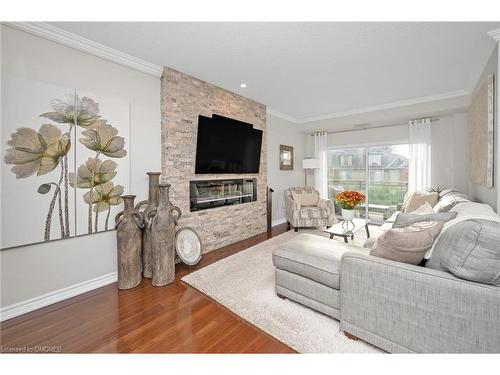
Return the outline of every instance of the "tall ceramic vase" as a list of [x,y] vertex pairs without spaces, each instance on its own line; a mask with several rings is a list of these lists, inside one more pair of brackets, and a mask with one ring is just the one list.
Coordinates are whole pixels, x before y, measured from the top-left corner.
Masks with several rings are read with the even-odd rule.
[[[169,201],[169,192],[170,184],[159,183],[159,204],[157,209],[148,214],[150,220],[152,243],[152,286],[162,286],[174,282],[175,276],[175,227],[181,214],[179,208],[172,206]],[[171,212],[178,213],[174,216]]]
[[136,210],[140,210],[142,206],[146,206],[143,212],[145,223],[144,232],[143,230],[142,256],[143,276],[147,278],[152,278],[152,250],[151,223],[151,219],[148,219],[148,215],[158,207],[159,197],[159,184],[160,172],[147,172],[149,179],[149,185],[148,200],[139,202],[136,206]]
[[115,217],[115,228],[117,229],[118,265],[118,289],[129,289],[139,285],[142,279],[142,261],[141,257],[142,241],[142,230],[144,226],[144,222],[143,215],[134,208],[134,203],[135,195],[126,195],[122,197],[124,201],[124,210]]

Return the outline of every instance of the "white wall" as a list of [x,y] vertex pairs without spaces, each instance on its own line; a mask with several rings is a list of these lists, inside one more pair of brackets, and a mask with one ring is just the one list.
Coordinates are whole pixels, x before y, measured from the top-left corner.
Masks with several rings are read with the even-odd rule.
[[[302,168],[302,161],[304,157],[304,133],[301,132],[297,125],[288,121],[268,114],[267,117],[267,148],[268,186],[274,189],[273,198],[272,214],[273,226],[286,221],[284,208],[283,204],[284,200],[284,192],[287,188],[295,186],[304,186],[304,171]],[[280,144],[286,145],[294,147],[294,170],[290,171],[284,171],[279,169],[279,148]]]
[[[483,185],[476,184],[469,180],[469,191],[471,198],[476,201],[489,204],[496,210],[497,208],[497,183],[494,187],[490,188]],[[477,83],[474,91],[476,91],[479,87],[487,78],[488,74],[494,74],[496,85],[496,95],[498,96],[500,85],[499,86],[498,67],[498,53],[499,49],[497,45],[488,61]],[[498,129],[498,106],[495,104],[495,113],[494,115],[495,129]],[[498,135],[495,139],[494,150],[495,155],[498,155]],[[498,175],[499,165],[494,163],[494,175]],[[499,133],[496,130],[495,133]]]
[[[2,70],[29,78],[49,83],[97,93],[110,97],[128,99],[131,104],[131,129],[129,150],[131,163],[131,191],[126,193],[135,193],[138,200],[147,199],[147,184],[146,171],[160,171],[160,82],[159,78],[142,73],[6,26],[1,25],[2,47]],[[3,309],[14,304],[116,272],[116,254],[115,231],[105,233],[4,250],[0,252],[1,270],[1,294],[0,305]],[[2,88],[2,96],[8,94]]]
[[468,132],[467,121],[467,114],[462,112],[448,116],[440,117],[438,122],[433,123],[432,134],[432,145],[431,149],[432,155],[432,162],[431,181],[432,187],[453,188],[468,194],[468,145],[467,136]]
[[[451,115],[438,117],[439,121],[433,122],[432,139],[432,173],[431,180],[432,186],[451,187],[464,192],[469,191],[467,182],[468,170],[467,137],[467,113],[460,112]],[[402,143],[408,142],[408,125],[404,124],[397,126],[328,134],[328,147],[360,146],[381,144]],[[314,155],[314,143],[312,137],[306,135],[306,157]],[[328,124],[325,119],[324,126],[328,130]]]

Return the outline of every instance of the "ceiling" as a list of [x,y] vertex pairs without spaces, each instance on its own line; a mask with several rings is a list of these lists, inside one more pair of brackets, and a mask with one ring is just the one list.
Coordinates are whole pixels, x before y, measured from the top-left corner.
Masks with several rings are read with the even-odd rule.
[[[449,96],[460,95],[471,91],[495,46],[495,42],[485,33],[500,27],[500,22],[383,23],[379,22],[355,23],[209,23],[124,22],[59,22],[50,24],[160,66],[168,66],[260,102],[301,122],[324,116],[334,116],[378,105],[439,95]],[[240,88],[240,83],[247,83],[247,88]]]

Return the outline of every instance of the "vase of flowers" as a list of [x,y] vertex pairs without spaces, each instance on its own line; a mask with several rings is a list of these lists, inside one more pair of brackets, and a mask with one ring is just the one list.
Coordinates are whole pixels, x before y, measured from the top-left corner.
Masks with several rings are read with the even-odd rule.
[[342,209],[342,216],[344,220],[351,221],[354,219],[354,210],[357,205],[365,201],[365,195],[361,193],[354,191],[345,191],[336,195],[336,201]]

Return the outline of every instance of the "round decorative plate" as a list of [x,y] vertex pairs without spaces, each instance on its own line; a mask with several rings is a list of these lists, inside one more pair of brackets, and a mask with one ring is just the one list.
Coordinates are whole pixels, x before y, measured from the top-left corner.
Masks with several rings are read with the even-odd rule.
[[182,262],[190,266],[196,265],[200,261],[202,254],[202,248],[201,241],[198,235],[192,228],[188,227],[183,227],[176,231],[175,245],[176,251],[178,255]]

